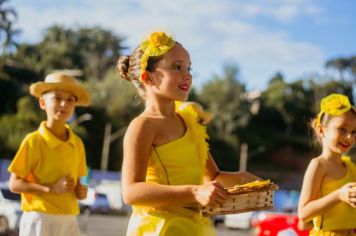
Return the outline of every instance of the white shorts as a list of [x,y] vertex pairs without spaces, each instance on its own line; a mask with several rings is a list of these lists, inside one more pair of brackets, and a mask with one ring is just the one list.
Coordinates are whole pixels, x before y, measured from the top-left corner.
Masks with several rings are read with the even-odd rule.
[[76,216],[72,215],[54,215],[37,212],[23,212],[20,222],[20,232],[19,236],[80,236],[80,232]]

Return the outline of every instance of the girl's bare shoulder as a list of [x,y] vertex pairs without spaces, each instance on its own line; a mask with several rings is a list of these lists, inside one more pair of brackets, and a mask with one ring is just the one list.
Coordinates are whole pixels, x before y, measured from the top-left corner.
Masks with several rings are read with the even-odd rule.
[[155,118],[147,116],[141,115],[132,120],[129,125],[128,128],[128,132],[132,132],[139,133],[143,132],[144,133],[148,133],[155,134],[157,131],[157,122]]
[[325,174],[326,170],[325,165],[325,160],[322,156],[319,156],[312,158],[309,164],[308,169],[308,170],[320,173],[321,174]]

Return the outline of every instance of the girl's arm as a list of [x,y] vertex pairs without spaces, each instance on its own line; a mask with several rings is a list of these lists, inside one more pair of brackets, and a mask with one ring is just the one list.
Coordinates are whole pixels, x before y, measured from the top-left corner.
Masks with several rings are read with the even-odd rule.
[[182,185],[178,186],[172,185],[167,185],[145,182],[148,160],[154,139],[156,134],[154,125],[144,118],[136,118],[129,126],[124,139],[124,154],[122,170],[122,184],[123,198],[126,203],[132,205],[144,205],[156,207],[163,206],[173,206],[171,205],[183,206],[194,205],[198,203],[205,206],[212,205],[223,202],[227,194],[217,182],[211,182],[200,185]]
[[309,222],[315,217],[323,213],[327,209],[334,205],[340,201],[340,191],[339,189],[323,197],[320,197],[320,191],[322,183],[326,173],[322,165],[321,161],[316,158],[314,158],[310,163],[307,169],[304,177],[303,184],[299,201],[298,208],[298,218],[304,222]]
[[216,181],[223,185],[224,187],[228,187],[233,186],[238,184],[242,184],[262,179],[248,172],[243,171],[233,172],[220,171],[212,157],[210,153],[208,158],[205,179],[205,181]]
[[75,183],[73,179],[69,177],[64,177],[52,184],[40,184],[33,182],[29,182],[15,174],[16,173],[12,173],[10,177],[9,185],[10,191],[14,192],[15,193],[62,193],[70,191],[73,191],[75,187]]

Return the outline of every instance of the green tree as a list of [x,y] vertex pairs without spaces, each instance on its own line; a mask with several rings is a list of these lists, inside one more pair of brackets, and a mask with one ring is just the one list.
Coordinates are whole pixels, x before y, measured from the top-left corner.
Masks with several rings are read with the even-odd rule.
[[354,81],[356,81],[356,56],[354,56],[350,58],[350,62],[351,70],[353,77]]
[[[136,90],[130,82],[120,79],[117,73],[113,69],[107,71],[107,73],[101,81],[87,80],[84,84],[91,93],[93,101],[92,105],[88,108],[83,108],[78,111],[78,115],[85,113],[89,113],[93,116],[92,120],[83,123],[83,126],[87,129],[87,134],[85,138],[88,159],[88,163],[91,167],[100,168],[103,144],[104,132],[106,124],[111,122],[112,128],[111,133],[115,133],[119,130],[125,128],[128,124],[143,108],[143,103],[140,97],[138,97]],[[122,156],[122,136],[118,136],[110,145],[109,160],[109,170],[117,170],[121,168]]]
[[340,79],[343,80],[345,79],[345,75],[347,72],[354,78],[352,78],[354,81],[355,83],[356,75],[356,58],[354,55],[353,57],[345,58],[342,57],[328,60],[325,64],[325,67],[328,68],[333,69],[338,71]]
[[0,117],[0,138],[2,145],[1,144],[0,154],[2,157],[9,158],[13,157],[21,142],[27,133],[34,131],[38,127],[40,123],[44,118],[44,113],[40,111],[36,103],[35,99],[29,96],[24,96],[18,100],[17,105],[17,114],[7,114]]
[[238,79],[238,68],[235,66],[229,65],[224,68],[224,74],[221,76],[216,76],[205,85],[204,85],[198,99],[207,106],[207,110],[213,114],[213,120],[209,127],[209,131],[211,138],[211,143],[213,155],[220,167],[231,170],[236,169],[238,152],[240,145],[240,141],[238,135],[236,134],[236,130],[247,125],[250,117],[250,104],[247,98],[247,95],[245,87]]
[[291,83],[286,83],[281,73],[277,73],[270,81],[266,90],[262,94],[262,98],[264,106],[269,107],[278,111],[283,118],[283,125],[285,128],[285,136],[289,137],[301,130],[302,126],[297,124],[301,121],[305,121],[305,117],[310,117],[311,113],[310,107],[313,107],[314,101],[313,94],[307,81],[303,80],[297,80]]
[[122,49],[120,38],[109,31],[98,27],[93,27],[73,29],[56,25],[47,29],[43,38],[38,44],[30,45],[21,45],[18,50],[15,58],[19,60],[23,60],[26,64],[33,68],[43,76],[54,70],[61,69],[77,69],[83,71],[83,79],[102,80],[108,69],[112,68]]
[[5,6],[5,3],[9,0],[0,0],[0,40],[1,46],[2,56],[6,55],[12,48],[12,47],[17,46],[17,44],[14,39],[17,34],[19,34],[20,30],[14,29],[13,25],[17,18],[17,14],[14,8],[8,7]]

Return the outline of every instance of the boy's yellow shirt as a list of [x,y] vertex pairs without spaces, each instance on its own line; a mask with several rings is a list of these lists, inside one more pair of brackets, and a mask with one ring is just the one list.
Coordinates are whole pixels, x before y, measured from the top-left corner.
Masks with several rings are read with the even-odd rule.
[[[65,176],[70,176],[76,180],[80,177],[86,175],[86,162],[84,145],[79,137],[73,133],[70,127],[66,125],[69,133],[69,140],[63,141],[54,136],[46,127],[43,121],[39,128],[25,137],[15,157],[7,170],[30,182],[35,182],[39,184],[50,184]],[[79,213],[79,206],[74,192],[69,193],[56,194],[52,193],[21,193],[21,203],[23,211],[36,211],[51,214],[64,214],[75,215]]]

